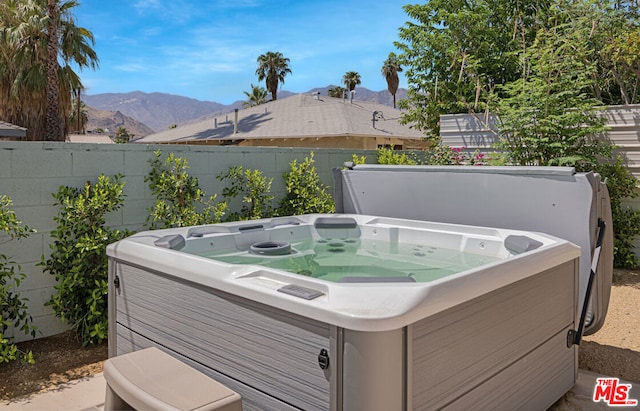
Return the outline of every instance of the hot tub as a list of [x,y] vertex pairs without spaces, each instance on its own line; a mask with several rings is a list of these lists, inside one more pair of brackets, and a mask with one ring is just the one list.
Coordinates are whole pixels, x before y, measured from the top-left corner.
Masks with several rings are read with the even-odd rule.
[[109,349],[111,357],[155,345],[242,394],[244,410],[365,410],[486,409],[546,409],[574,385],[577,373],[577,347],[566,339],[577,326],[579,248],[568,241],[540,233],[361,215],[309,215],[142,232],[109,246]]

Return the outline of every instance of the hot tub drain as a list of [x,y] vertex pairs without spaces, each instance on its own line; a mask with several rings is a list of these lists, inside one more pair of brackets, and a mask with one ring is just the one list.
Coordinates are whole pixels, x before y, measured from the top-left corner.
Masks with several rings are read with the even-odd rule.
[[287,242],[264,241],[253,244],[250,247],[250,252],[255,254],[264,255],[284,255],[291,254],[291,244]]

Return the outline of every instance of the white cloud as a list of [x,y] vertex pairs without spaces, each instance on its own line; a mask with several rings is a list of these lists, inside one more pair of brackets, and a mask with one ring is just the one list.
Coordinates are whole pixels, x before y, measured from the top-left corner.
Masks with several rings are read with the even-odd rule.
[[114,70],[130,73],[140,72],[144,72],[148,71],[149,68],[147,64],[137,63],[127,63],[125,64],[121,64],[114,66]]
[[157,9],[161,8],[160,0],[137,0],[133,5],[136,9],[140,10],[153,9]]
[[264,1],[258,0],[220,0],[216,1],[211,2],[216,8],[227,9],[250,8],[255,8],[263,5]]

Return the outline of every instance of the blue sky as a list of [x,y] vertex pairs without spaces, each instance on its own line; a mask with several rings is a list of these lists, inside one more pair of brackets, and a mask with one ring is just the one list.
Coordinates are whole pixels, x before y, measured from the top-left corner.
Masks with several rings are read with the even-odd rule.
[[[167,93],[226,104],[245,99],[244,91],[250,91],[251,84],[265,86],[264,82],[258,83],[255,73],[257,56],[269,51],[278,51],[290,59],[291,74],[286,77],[283,89],[294,92],[305,92],[314,87],[340,84],[343,75],[348,71],[357,71],[362,77],[362,86],[375,91],[386,90],[386,81],[379,72],[390,51],[397,52],[392,43],[398,40],[398,29],[410,20],[402,8],[407,0],[316,0],[79,0],[80,4],[74,11],[76,24],[90,30],[95,36],[95,49],[100,60],[99,69],[79,72],[88,94],[121,93],[135,91]],[[406,87],[406,81],[401,72],[400,87]]]

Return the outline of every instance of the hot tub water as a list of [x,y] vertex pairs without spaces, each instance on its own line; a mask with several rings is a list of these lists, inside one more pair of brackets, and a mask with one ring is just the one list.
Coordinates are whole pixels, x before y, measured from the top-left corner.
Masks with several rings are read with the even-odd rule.
[[228,263],[258,265],[334,282],[349,282],[354,278],[407,277],[416,282],[428,282],[503,259],[496,256],[483,255],[451,249],[392,241],[352,238],[322,238],[320,239],[306,239],[292,243],[289,253],[272,255],[257,254],[249,250],[221,250],[196,253],[201,256]]

